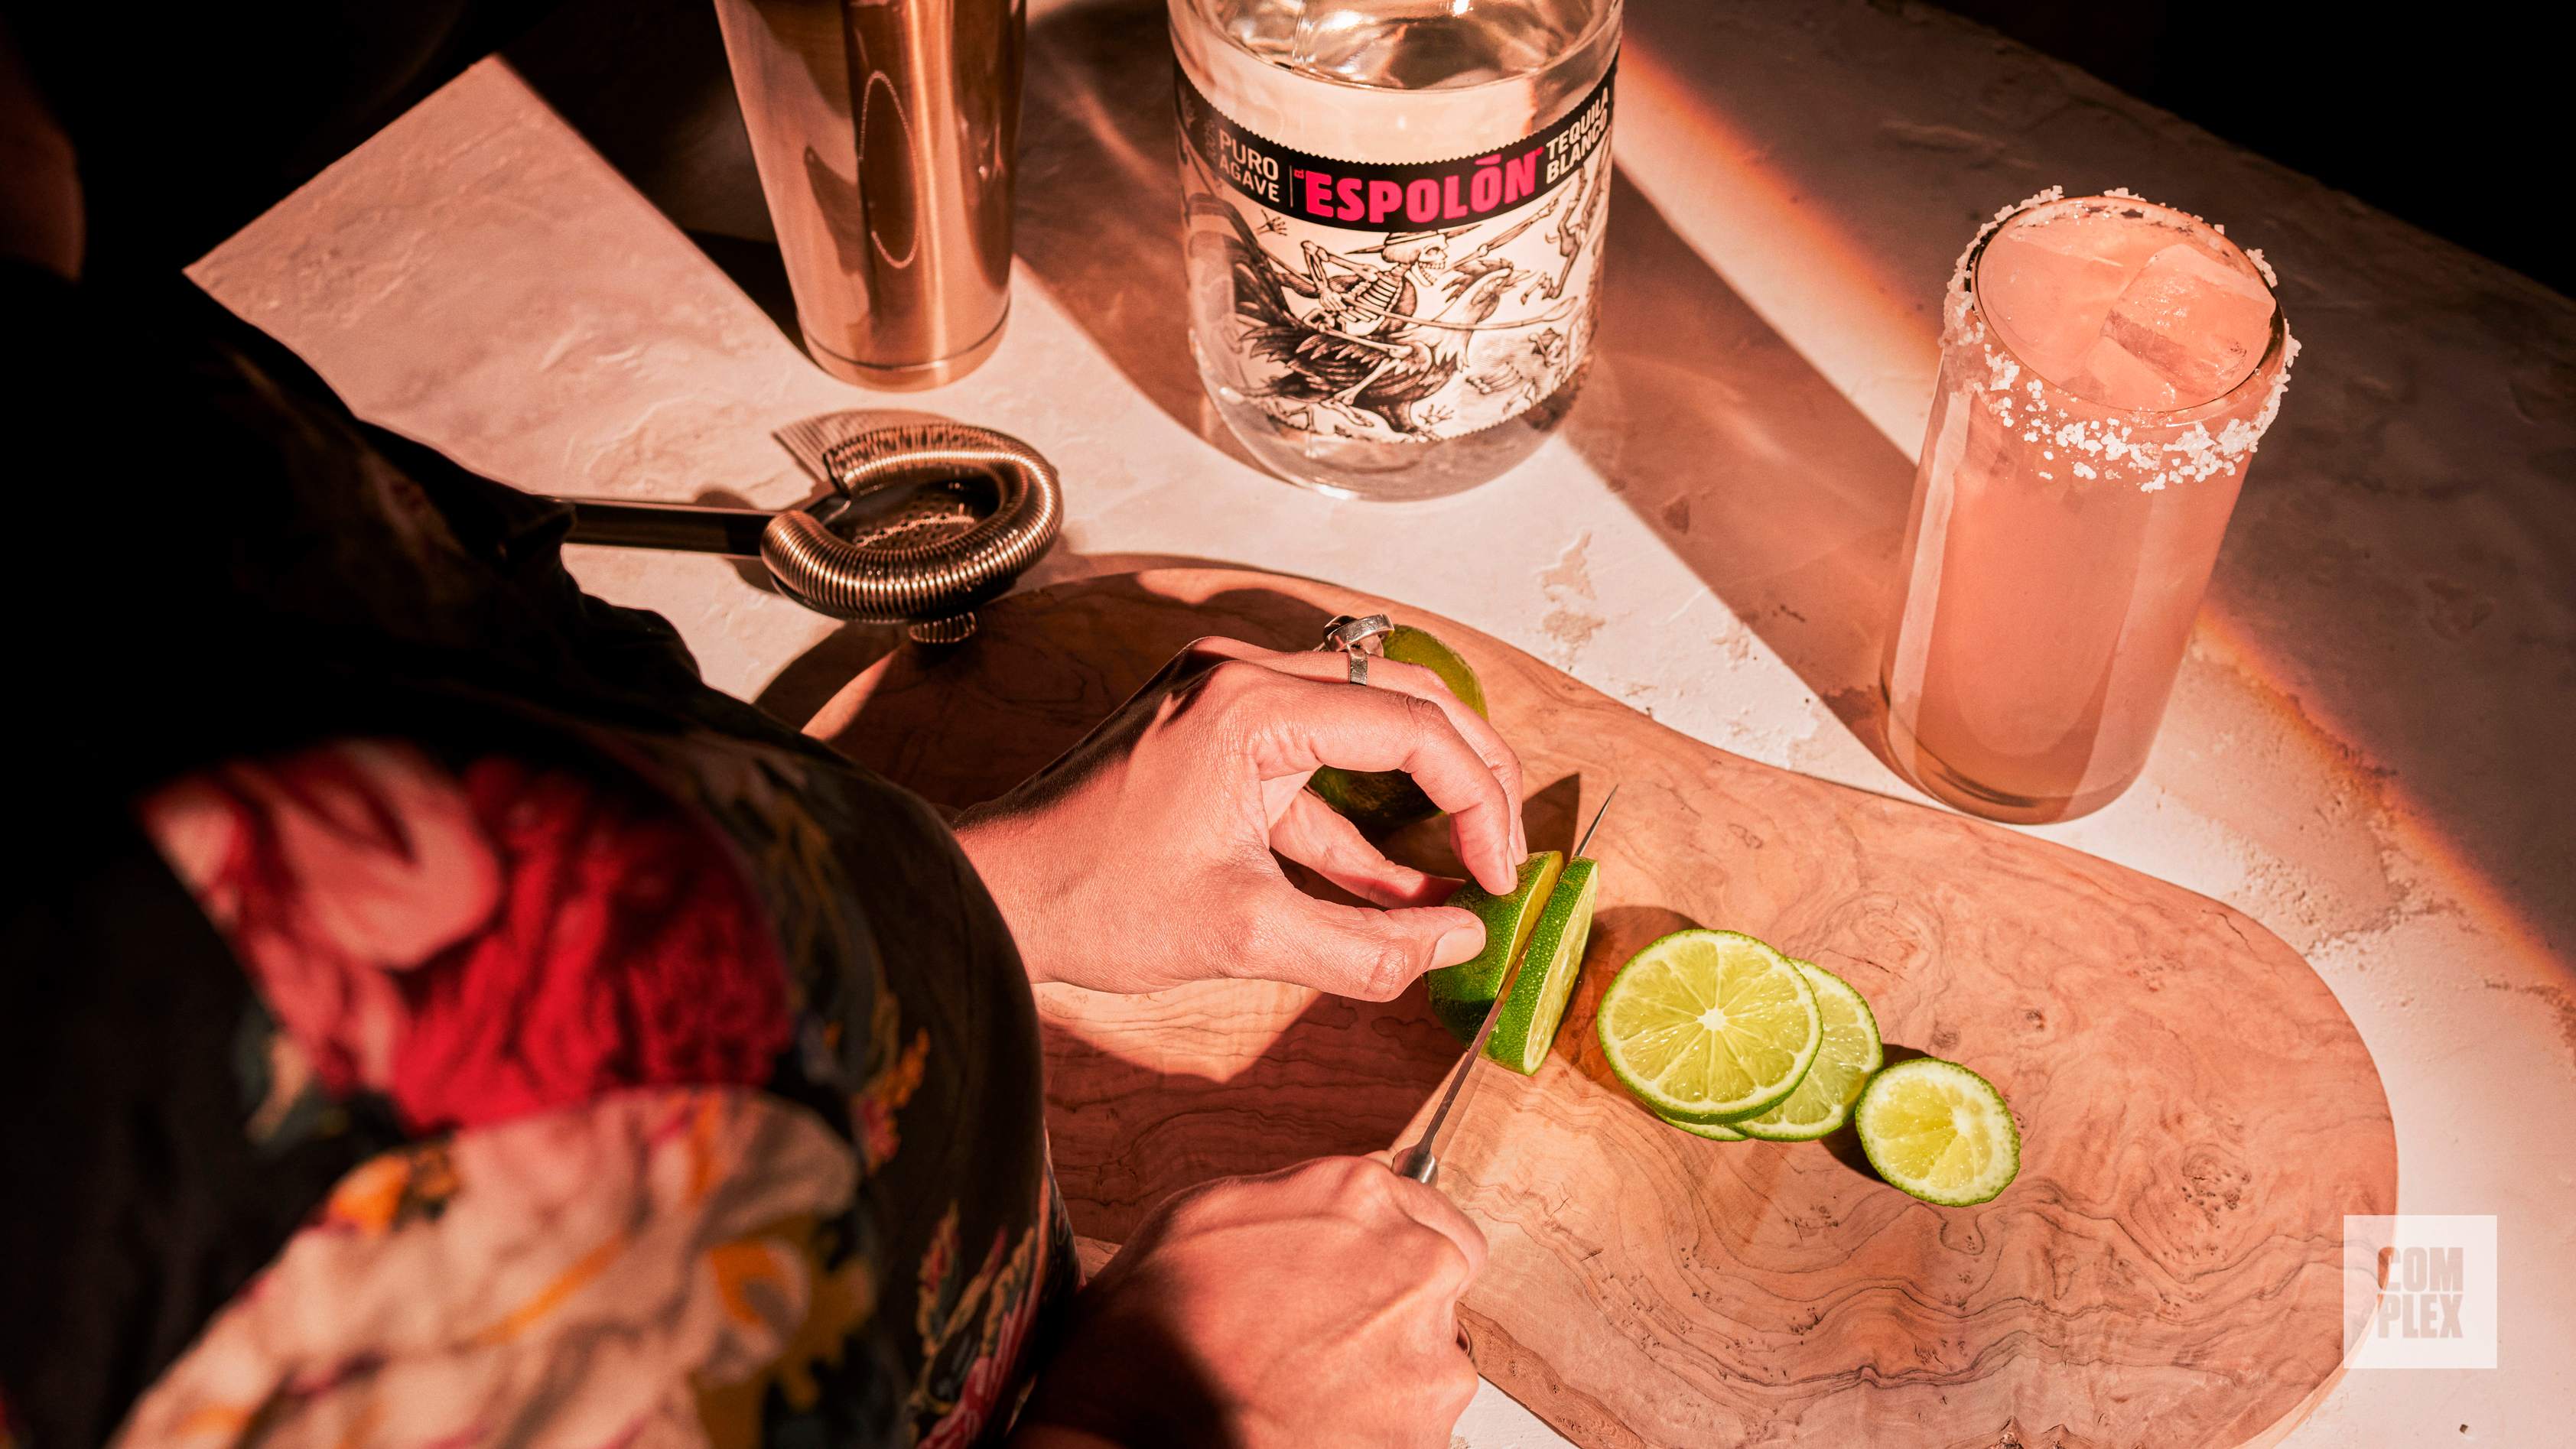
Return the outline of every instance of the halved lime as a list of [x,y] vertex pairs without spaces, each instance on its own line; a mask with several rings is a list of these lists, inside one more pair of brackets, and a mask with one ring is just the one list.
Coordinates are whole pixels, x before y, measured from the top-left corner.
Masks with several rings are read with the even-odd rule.
[[1792,959],[1816,994],[1824,1028],[1824,1044],[1813,1066],[1790,1095],[1771,1110],[1733,1125],[1745,1136],[1772,1141],[1806,1141],[1822,1138],[1841,1128],[1872,1074],[1884,1064],[1884,1053],[1873,1014],[1861,994],[1837,977],[1805,961]]
[[1485,1056],[1525,1075],[1534,1074],[1545,1058],[1560,1023],[1564,1007],[1577,978],[1590,930],[1600,880],[1597,861],[1579,856],[1565,864],[1532,929],[1522,967],[1486,1047]]
[[1993,1086],[1971,1069],[1942,1059],[1917,1058],[1887,1067],[1870,1080],[1852,1112],[1859,1140],[1869,1160],[1886,1181],[1917,1198],[1940,1205],[1965,1206],[1990,1200],[2014,1179],[2018,1170],[2019,1135],[2007,1104]]
[[[1373,836],[1432,817],[1439,809],[1408,774],[1400,771],[1352,772],[1328,766],[1315,770],[1307,785],[1330,807]],[[1489,713],[1479,677],[1461,656],[1429,632],[1408,625],[1396,625],[1380,640],[1385,658],[1430,668],[1457,697],[1482,716]]]
[[1533,853],[1521,866],[1516,889],[1508,896],[1492,896],[1471,880],[1454,891],[1447,904],[1474,911],[1484,921],[1486,942],[1479,955],[1457,965],[1434,970],[1427,975],[1430,999],[1436,1017],[1464,1043],[1472,1042],[1500,990],[1508,967],[1529,939],[1562,870],[1564,857],[1556,851]]
[[1612,1070],[1631,1092],[1659,1115],[1685,1122],[1730,1123],[1767,1111],[1792,1093],[1820,1053],[1824,1034],[1816,993],[1794,963],[1764,943],[1737,932],[1693,928],[1669,935],[1644,948],[1624,966],[1600,1002],[1598,1033]]

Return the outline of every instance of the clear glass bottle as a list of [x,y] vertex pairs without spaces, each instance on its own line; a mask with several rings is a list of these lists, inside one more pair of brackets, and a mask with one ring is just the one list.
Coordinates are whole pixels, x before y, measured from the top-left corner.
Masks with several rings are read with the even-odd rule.
[[1454,493],[1497,476],[1531,453],[1569,412],[1587,369],[1611,175],[1610,126],[1621,0],[1170,0],[1179,85],[1192,349],[1213,407],[1255,456],[1289,479],[1332,495],[1397,501]]

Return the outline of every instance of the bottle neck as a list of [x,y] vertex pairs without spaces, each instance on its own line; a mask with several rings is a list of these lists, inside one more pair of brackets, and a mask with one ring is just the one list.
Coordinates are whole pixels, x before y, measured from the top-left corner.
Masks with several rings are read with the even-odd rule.
[[[1611,64],[1618,48],[1620,0],[1473,0],[1463,7],[1412,0],[1341,0],[1333,8],[1339,31],[1376,29],[1366,45],[1345,39],[1330,55],[1306,32],[1315,28],[1300,0],[1170,0],[1174,48],[1183,73],[1212,106],[1238,125],[1281,146],[1317,155],[1398,163],[1446,160],[1508,144],[1552,125],[1586,98]],[[1511,45],[1478,43],[1477,26],[1498,31]],[[1365,83],[1354,76],[1417,81],[1415,85]],[[1492,77],[1457,84],[1461,76]]]

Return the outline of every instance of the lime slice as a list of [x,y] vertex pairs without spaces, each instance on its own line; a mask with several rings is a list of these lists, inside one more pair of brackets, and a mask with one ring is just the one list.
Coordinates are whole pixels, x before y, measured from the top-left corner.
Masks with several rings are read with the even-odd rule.
[[1716,1123],[1695,1123],[1667,1117],[1660,1117],[1666,1124],[1700,1137],[1719,1142],[1742,1142],[1755,1140],[1727,1125]]
[[1841,1128],[1870,1078],[1885,1063],[1874,1015],[1861,995],[1841,979],[1808,962],[1792,959],[1816,994],[1824,1029],[1824,1044],[1814,1064],[1789,1097],[1765,1113],[1734,1124],[1744,1136],[1786,1142],[1820,1139]]
[[1534,1074],[1545,1058],[1558,1029],[1567,1000],[1576,981],[1589,935],[1600,880],[1597,861],[1579,856],[1565,865],[1532,928],[1523,964],[1486,1047],[1485,1056],[1525,1075]]
[[1647,946],[1625,965],[1601,1000],[1597,1030],[1612,1070],[1632,1093],[1661,1116],[1682,1121],[1728,1123],[1765,1112],[1791,1094],[1820,1053],[1824,1033],[1816,993],[1794,963],[1767,945],[1737,932],[1695,929],[1673,933]]
[[1501,988],[1508,966],[1528,940],[1563,868],[1563,855],[1549,850],[1532,855],[1521,865],[1517,887],[1509,896],[1494,897],[1471,880],[1454,891],[1447,904],[1474,911],[1483,921],[1487,937],[1482,952],[1468,961],[1428,973],[1429,996],[1436,1017],[1464,1043],[1472,1043]]
[[1887,1182],[1916,1197],[1940,1205],[1965,1206],[1990,1200],[2015,1178],[2018,1168],[2019,1135],[2004,1099],[1985,1079],[1962,1065],[1933,1058],[1918,1058],[1891,1065],[1871,1079],[1852,1112],[1859,1140],[1871,1164]]
[[[1437,815],[1437,807],[1408,774],[1399,771],[1351,772],[1328,766],[1313,772],[1308,785],[1327,805],[1373,836]],[[1488,714],[1486,699],[1477,675],[1464,659],[1427,631],[1399,624],[1381,638],[1385,658],[1430,668],[1460,700],[1481,715]]]

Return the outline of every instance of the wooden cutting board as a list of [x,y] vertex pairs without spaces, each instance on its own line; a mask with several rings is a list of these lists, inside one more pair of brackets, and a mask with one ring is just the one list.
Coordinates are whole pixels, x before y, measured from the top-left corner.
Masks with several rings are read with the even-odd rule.
[[[2342,1215],[2394,1212],[2397,1162],[2390,1115],[2370,1054],[2324,984],[2289,946],[2227,906],[2134,872],[1983,823],[1799,776],[1700,745],[1492,638],[1423,612],[1308,581],[1233,571],[1176,569],[1059,586],[992,605],[975,640],[943,657],[899,651],[853,682],[808,727],[858,759],[949,807],[988,799],[1055,757],[1193,637],[1220,633],[1281,649],[1309,647],[1331,614],[1385,612],[1433,630],[1471,660],[1527,770],[1532,847],[1562,847],[1615,781],[1625,792],[1592,852],[1605,863],[1601,907],[1579,990],[1548,1062],[1534,1079],[1486,1068],[1441,1182],[1488,1233],[1492,1257],[1464,1304],[1481,1372],[1582,1446],[1634,1445],[2229,1446],[2272,1443],[2313,1409],[2344,1363]],[[1142,998],[1044,988],[1052,1150],[1080,1234],[1117,1242],[1167,1193],[1195,1181],[1392,1144],[1459,1051],[1415,990],[1383,1006],[1268,984],[1210,983]],[[1659,1124],[1610,1077],[1593,1032],[1593,1006],[1619,963],[1658,934],[1691,924],[1741,929],[1840,974],[1870,999],[1889,1043],[1970,1064],[2008,1096],[2024,1137],[2020,1178],[1992,1203],[1960,1210],[1918,1203],[1873,1178],[1849,1136],[1805,1145],[1713,1144]],[[1389,846],[1431,869],[1446,857],[1437,829],[1416,829]]]

